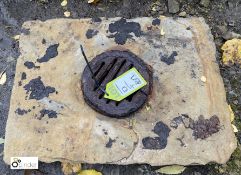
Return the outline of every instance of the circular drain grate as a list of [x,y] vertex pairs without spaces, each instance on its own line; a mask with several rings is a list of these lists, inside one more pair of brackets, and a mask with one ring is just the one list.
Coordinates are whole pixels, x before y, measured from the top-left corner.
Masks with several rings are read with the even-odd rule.
[[101,113],[108,116],[118,118],[127,116],[132,113],[138,110],[146,101],[151,90],[152,82],[152,74],[150,70],[146,64],[142,60],[132,53],[128,51],[111,50],[103,53],[95,57],[90,63],[90,65],[97,80],[101,87],[105,89],[107,83],[119,76],[128,70],[134,67],[136,68],[146,81],[147,85],[142,88],[119,102],[111,100],[104,98],[104,92],[100,88],[96,87],[95,81],[92,77],[91,73],[87,66],[85,68],[82,77],[82,87],[83,95],[85,100],[92,108]]

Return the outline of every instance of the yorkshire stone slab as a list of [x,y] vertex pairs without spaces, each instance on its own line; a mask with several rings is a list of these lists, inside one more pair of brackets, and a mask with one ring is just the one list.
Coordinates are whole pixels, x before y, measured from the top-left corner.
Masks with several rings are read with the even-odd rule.
[[[176,19],[161,17],[159,19],[147,18],[140,18],[129,20],[118,18],[96,20],[92,19],[54,19],[43,22],[39,21],[28,21],[22,26],[30,32],[22,34],[19,41],[21,54],[17,63],[14,87],[13,87],[5,140],[4,159],[6,163],[10,163],[10,156],[38,156],[41,161],[48,162],[59,161],[122,164],[145,163],[153,165],[160,165],[179,164],[183,165],[196,164],[205,164],[209,162],[226,163],[236,146],[236,140],[231,126],[228,107],[223,84],[215,57],[215,46],[209,29],[202,18]],[[110,118],[95,111],[84,101],[80,83],[83,70],[86,64],[79,48],[82,43],[89,61],[106,50],[128,50],[136,55],[149,65],[153,72],[153,87],[147,103],[137,112],[127,118],[121,119]]]

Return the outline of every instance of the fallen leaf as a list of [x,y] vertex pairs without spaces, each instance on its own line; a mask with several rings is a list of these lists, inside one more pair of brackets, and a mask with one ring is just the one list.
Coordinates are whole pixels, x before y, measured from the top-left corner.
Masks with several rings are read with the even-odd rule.
[[160,18],[162,20],[163,20],[167,17],[162,15],[161,15]]
[[237,133],[238,131],[237,127],[233,124],[232,125],[234,133]]
[[165,35],[164,29],[162,28],[161,27],[160,34],[161,36]]
[[62,162],[61,166],[62,164],[62,170],[65,175],[69,175],[75,173],[77,173],[81,171],[81,164],[79,163],[73,164],[66,162]]
[[155,6],[153,6],[151,10],[155,12],[157,11],[157,7]]
[[93,3],[94,4],[98,2],[100,0],[88,0],[88,3]]
[[61,7],[62,5],[63,7],[67,5],[67,0],[63,0],[61,3]]
[[69,11],[65,11],[64,14],[65,17],[70,17],[70,12]]
[[1,74],[0,72],[0,85],[6,84],[5,83],[7,79],[7,76],[5,71],[4,70]]
[[15,40],[19,40],[20,39],[20,35],[16,35],[12,38]]
[[1,138],[0,139],[0,144],[3,144],[5,141],[5,139]]
[[206,80],[207,80],[205,76],[202,76],[201,79],[202,82],[206,82]]
[[102,175],[102,173],[95,170],[83,170],[79,172],[78,175]]
[[178,174],[182,173],[185,169],[186,167],[178,165],[173,165],[171,166],[166,166],[161,168],[157,170],[157,172],[165,174]]
[[235,117],[234,113],[230,105],[228,106],[229,108],[230,114],[230,118],[231,122],[233,122]]
[[221,48],[223,51],[222,60],[225,65],[232,65],[236,63],[236,64],[240,64],[241,67],[241,39],[235,39],[237,38],[230,40],[229,40],[225,42]]
[[148,105],[146,105],[146,110],[149,111],[151,107]]

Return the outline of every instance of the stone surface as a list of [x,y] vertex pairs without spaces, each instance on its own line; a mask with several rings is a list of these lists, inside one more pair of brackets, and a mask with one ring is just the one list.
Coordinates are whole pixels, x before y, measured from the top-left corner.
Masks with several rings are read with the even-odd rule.
[[[170,18],[160,17],[160,25],[152,25],[154,18],[140,18],[129,20],[116,18],[94,22],[90,19],[75,20],[67,19],[56,19],[43,22],[39,21],[28,21],[22,26],[30,32],[20,36],[20,56],[17,63],[15,80],[11,98],[10,109],[6,131],[4,154],[5,163],[10,163],[10,156],[38,156],[40,161],[49,162],[59,161],[120,164],[145,163],[153,165],[162,165],[179,164],[183,165],[196,164],[205,164],[209,162],[225,163],[236,147],[236,140],[230,122],[229,112],[222,80],[215,57],[215,47],[208,27],[202,18],[183,18],[174,20]],[[81,53],[80,44],[85,48],[86,55],[90,59],[107,50],[115,49],[122,50],[129,50],[141,58],[153,68],[153,90],[146,105],[129,118],[121,119],[110,118],[97,113],[84,102],[81,90],[80,78],[86,64]],[[87,30],[98,31],[88,39],[86,35]],[[160,28],[164,29],[165,35],[160,35]],[[201,81],[202,76],[206,76],[206,82]],[[109,26],[113,27],[109,31]]]
[[179,2],[176,0],[168,0],[168,7],[169,13],[177,13],[179,10]]
[[182,12],[181,12],[177,15],[180,17],[186,17],[187,13],[184,11]]
[[210,0],[201,0],[200,3],[200,5],[204,7],[208,7],[210,3]]

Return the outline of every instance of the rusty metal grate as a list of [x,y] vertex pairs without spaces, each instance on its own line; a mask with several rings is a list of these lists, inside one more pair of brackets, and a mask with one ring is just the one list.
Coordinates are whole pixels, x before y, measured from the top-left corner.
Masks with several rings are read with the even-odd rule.
[[95,57],[90,63],[90,65],[98,82],[102,88],[105,88],[107,83],[114,79],[125,72],[133,67],[137,69],[147,82],[146,86],[129,96],[125,99],[119,102],[114,101],[104,98],[104,92],[100,88],[96,86],[95,82],[87,66],[82,75],[82,87],[83,95],[85,100],[92,108],[101,113],[108,116],[112,117],[119,118],[127,116],[136,111],[145,103],[151,90],[152,82],[152,74],[150,68],[138,57],[132,53],[128,51],[110,50],[112,51],[107,51]]

